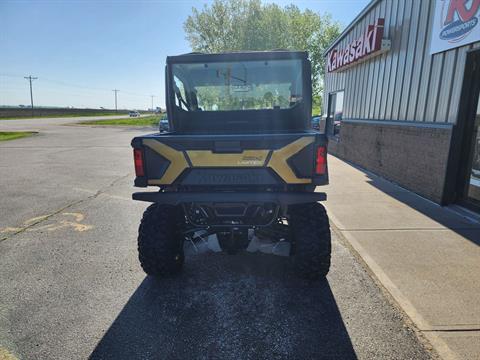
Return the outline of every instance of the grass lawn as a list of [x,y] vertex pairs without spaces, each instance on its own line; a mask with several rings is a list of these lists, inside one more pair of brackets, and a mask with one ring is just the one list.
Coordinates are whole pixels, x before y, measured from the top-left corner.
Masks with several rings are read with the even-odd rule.
[[4,141],[17,139],[31,136],[35,134],[35,132],[0,132],[0,141]]
[[118,126],[157,126],[161,117],[160,115],[150,116],[133,118],[109,119],[104,120],[84,121],[80,122],[77,124],[86,125],[95,125]]

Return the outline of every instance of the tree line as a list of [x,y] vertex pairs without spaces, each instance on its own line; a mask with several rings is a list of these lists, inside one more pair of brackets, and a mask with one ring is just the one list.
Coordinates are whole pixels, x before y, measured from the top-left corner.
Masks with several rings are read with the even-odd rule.
[[184,23],[184,29],[188,40],[193,51],[211,53],[228,51],[251,50],[270,50],[279,49],[308,51],[312,66],[312,78],[314,113],[321,113],[324,67],[324,52],[328,46],[340,33],[340,25],[327,14],[320,14],[308,9],[300,10],[297,6],[292,4],[283,7],[273,3],[263,3],[259,0],[215,0],[209,5],[204,5],[201,9],[193,8],[191,14]]

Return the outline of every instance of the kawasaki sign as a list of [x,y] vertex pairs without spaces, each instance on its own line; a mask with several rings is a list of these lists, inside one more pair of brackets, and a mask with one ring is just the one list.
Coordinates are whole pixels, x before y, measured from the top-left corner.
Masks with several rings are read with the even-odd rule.
[[473,42],[480,41],[480,0],[436,0],[431,42],[430,53],[433,54],[453,48],[459,47]]
[[378,18],[374,25],[369,25],[364,33],[359,38],[352,41],[343,49],[335,48],[327,54],[327,72],[333,72],[343,70],[360,62],[382,53],[390,49],[390,40],[383,40],[384,26],[385,20],[382,18]]

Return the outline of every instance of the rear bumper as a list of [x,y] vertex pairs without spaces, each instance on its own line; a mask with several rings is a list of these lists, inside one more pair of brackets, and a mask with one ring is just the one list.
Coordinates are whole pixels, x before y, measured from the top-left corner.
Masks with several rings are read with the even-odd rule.
[[327,199],[326,193],[314,192],[237,192],[233,193],[225,192],[140,192],[132,194],[134,200],[174,205],[185,203],[274,203],[280,205],[290,205],[323,201]]

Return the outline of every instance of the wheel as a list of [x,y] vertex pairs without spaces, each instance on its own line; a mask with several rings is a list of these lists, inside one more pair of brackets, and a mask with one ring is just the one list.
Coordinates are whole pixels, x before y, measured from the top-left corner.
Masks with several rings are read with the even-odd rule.
[[297,205],[289,209],[289,224],[291,228],[294,248],[294,263],[295,269],[300,276],[309,279],[316,279],[327,276],[330,267],[331,257],[331,236],[328,217],[325,208],[319,203],[309,203],[307,204]]
[[144,213],[139,227],[138,244],[139,259],[142,267],[146,274],[158,277],[166,276],[175,274],[181,271],[184,262],[183,239],[181,235],[180,227],[183,211],[177,207],[167,205],[163,205],[154,203],[147,208]]

